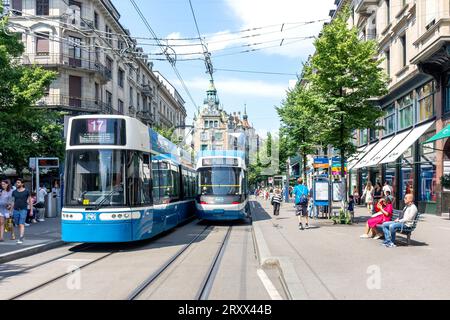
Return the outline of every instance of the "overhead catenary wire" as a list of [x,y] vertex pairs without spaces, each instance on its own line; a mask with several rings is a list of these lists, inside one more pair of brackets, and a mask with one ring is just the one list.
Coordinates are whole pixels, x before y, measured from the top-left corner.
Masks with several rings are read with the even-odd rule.
[[[159,43],[161,42],[158,40],[156,42],[160,44],[160,48],[162,52],[166,52],[166,57],[168,61],[172,67],[176,75],[183,87],[186,93],[190,99],[194,107],[199,111],[199,107],[195,102],[195,101],[192,96],[183,79],[176,66],[176,61],[165,51],[163,45]],[[158,38],[156,34],[143,14],[139,7],[135,1],[136,0],[130,0],[130,1],[141,19],[146,27],[155,39],[157,39]]]

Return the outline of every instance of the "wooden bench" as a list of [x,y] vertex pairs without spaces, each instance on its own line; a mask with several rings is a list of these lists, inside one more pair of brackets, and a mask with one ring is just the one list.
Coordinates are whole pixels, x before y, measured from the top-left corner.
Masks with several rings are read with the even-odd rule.
[[[417,227],[418,222],[420,221],[421,213],[418,213],[411,227],[404,226],[402,230],[396,232],[406,236],[407,236],[407,245],[410,246],[411,242],[411,236]],[[401,210],[394,210],[393,212],[393,216],[392,221],[394,221],[400,217],[400,215],[404,212]],[[376,229],[382,230],[382,225],[378,225]]]

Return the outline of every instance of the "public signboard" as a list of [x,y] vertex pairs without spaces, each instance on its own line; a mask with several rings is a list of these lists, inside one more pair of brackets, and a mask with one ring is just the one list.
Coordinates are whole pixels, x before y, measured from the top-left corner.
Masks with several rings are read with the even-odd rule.
[[329,183],[327,179],[319,179],[315,181],[314,182],[313,188],[314,206],[328,206],[329,202]]
[[37,162],[37,158],[30,158],[29,161],[29,168],[33,170],[36,170]]
[[[341,175],[341,158],[333,158],[332,171],[332,175]],[[345,166],[345,174],[349,173],[348,172],[348,164],[346,161]]]
[[344,196],[343,188],[343,184],[340,182],[334,182],[333,185],[333,201],[335,202],[339,202],[343,200]]
[[314,159],[314,165],[313,163],[314,169],[327,169],[330,167],[329,163],[329,159],[326,157],[318,157]]
[[59,168],[59,159],[57,158],[38,158],[37,161],[38,161],[38,165],[40,169],[46,169]]

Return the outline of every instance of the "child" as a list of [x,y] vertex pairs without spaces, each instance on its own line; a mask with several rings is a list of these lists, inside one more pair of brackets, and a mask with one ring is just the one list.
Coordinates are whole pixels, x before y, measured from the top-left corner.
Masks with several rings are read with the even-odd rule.
[[355,199],[353,195],[352,194],[349,198],[350,200],[348,206],[348,210],[352,218],[352,223],[354,220],[354,211],[355,203]]

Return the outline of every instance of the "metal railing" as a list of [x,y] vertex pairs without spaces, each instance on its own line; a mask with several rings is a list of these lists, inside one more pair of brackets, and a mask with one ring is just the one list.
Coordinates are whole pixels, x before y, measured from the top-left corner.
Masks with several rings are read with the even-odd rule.
[[75,111],[94,113],[109,114],[113,114],[120,115],[121,113],[116,110],[110,105],[104,102],[98,100],[85,98],[75,97],[59,94],[52,94],[42,98],[42,99],[37,102],[37,106],[40,107],[58,108]]
[[[57,54],[35,53],[27,53],[22,56],[21,63],[27,65],[31,65],[33,64],[47,66],[63,66],[73,68],[86,70],[95,72],[108,81],[112,79],[112,71],[102,64],[94,59],[85,59],[81,57],[80,58],[71,56],[67,54]],[[83,51],[82,55],[83,54],[91,56],[95,53],[85,52]]]

